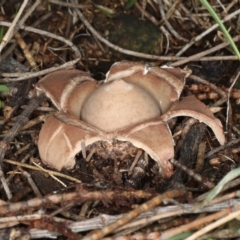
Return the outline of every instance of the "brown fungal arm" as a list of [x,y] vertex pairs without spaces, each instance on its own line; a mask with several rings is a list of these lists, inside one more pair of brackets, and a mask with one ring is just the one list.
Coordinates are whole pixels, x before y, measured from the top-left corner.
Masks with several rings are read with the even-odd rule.
[[170,177],[173,173],[173,169],[172,164],[168,161],[174,157],[174,144],[172,136],[169,130],[167,125],[163,122],[159,122],[159,123],[151,125],[149,122],[145,127],[145,124],[141,124],[140,126],[127,130],[120,131],[117,135],[117,139],[123,141],[128,141],[132,143],[135,147],[140,148],[147,152],[151,157],[153,159],[158,163],[160,172],[163,177]]
[[35,86],[36,90],[38,94],[43,93],[48,97],[59,110],[67,111],[76,117],[80,116],[81,107],[89,94],[97,88],[97,82],[93,79],[92,79],[88,73],[78,70],[61,70],[49,74],[42,78]]
[[201,122],[203,122],[210,127],[213,131],[220,144],[223,145],[225,142],[225,138],[221,122],[213,114],[208,108],[207,106],[193,96],[189,96],[184,98],[180,101],[174,103],[171,107],[165,114],[161,116],[161,119],[166,122],[172,118],[180,116],[187,116],[192,117],[200,121]]
[[63,168],[72,168],[75,163],[75,155],[80,152],[82,147],[81,143],[84,142],[86,146],[95,142],[101,140],[98,134],[72,125],[66,124],[60,121],[51,114],[46,120],[39,134],[38,147],[41,159],[47,165],[60,171]]
[[183,87],[185,83],[185,78],[191,73],[190,70],[183,70],[179,68],[157,67],[150,67],[146,64],[140,62],[136,62],[122,61],[114,64],[110,69],[106,76],[105,82],[114,81],[119,79],[123,79],[125,81],[136,85],[142,88],[146,91],[150,93],[154,100],[158,103],[160,108],[163,113],[170,107],[172,103],[178,99],[182,91]]

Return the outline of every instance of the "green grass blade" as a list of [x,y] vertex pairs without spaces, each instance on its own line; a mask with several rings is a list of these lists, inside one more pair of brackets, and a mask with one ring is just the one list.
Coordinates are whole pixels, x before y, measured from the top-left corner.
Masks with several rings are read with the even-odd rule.
[[92,1],[91,2],[96,8],[109,17],[113,17],[115,15],[115,11],[107,7],[105,7],[101,5],[97,4]]
[[240,61],[240,54],[238,49],[227,30],[214,10],[208,2],[207,0],[200,0],[200,1],[202,4],[209,12],[214,19],[219,25],[220,28],[223,32],[225,36],[229,42],[238,58]]
[[128,10],[135,4],[136,0],[129,0],[129,2],[124,6],[124,10]]
[[181,240],[186,238],[192,235],[194,233],[190,232],[183,232],[185,233],[181,233],[172,237],[168,238],[168,240]]
[[227,183],[240,176],[240,168],[237,168],[232,170],[228,173],[227,173],[225,177],[210,191],[203,202],[200,204],[199,208],[201,208],[206,205],[214,198],[219,194],[225,185]]
[[0,41],[2,41],[4,34],[4,27],[0,27]]
[[8,92],[11,90],[5,85],[0,85],[0,92]]

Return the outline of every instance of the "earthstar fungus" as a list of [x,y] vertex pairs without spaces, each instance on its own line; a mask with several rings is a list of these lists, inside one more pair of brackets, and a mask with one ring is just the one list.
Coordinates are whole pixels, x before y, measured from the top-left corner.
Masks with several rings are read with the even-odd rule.
[[[61,121],[52,114],[46,120],[40,132],[38,144],[39,152],[43,162],[53,168],[60,170],[63,168],[73,168],[75,161],[75,155],[82,150],[83,143],[86,147],[101,141],[106,142],[110,147],[108,151],[114,151],[124,143],[146,151],[159,165],[161,175],[165,177],[170,177],[173,173],[173,168],[169,160],[174,157],[174,144],[172,136],[167,123],[169,119],[180,116],[186,116],[195,118],[209,126],[213,131],[220,144],[224,144],[225,139],[221,123],[204,104],[193,96],[189,96],[178,100],[183,89],[185,82],[185,78],[190,74],[190,70],[183,70],[179,68],[157,67],[150,67],[145,64],[138,62],[121,61],[114,64],[110,69],[106,76],[105,82],[98,82],[91,78],[88,73],[78,70],[61,70],[50,74],[41,79],[36,85],[36,90],[38,94],[45,92],[62,115],[65,115],[78,124],[67,124]],[[116,140],[118,143],[114,147]]]

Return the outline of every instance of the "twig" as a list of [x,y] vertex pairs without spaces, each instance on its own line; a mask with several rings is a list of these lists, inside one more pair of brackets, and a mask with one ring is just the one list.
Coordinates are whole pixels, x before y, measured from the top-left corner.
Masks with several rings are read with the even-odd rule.
[[7,196],[7,197],[9,201],[12,197],[12,194],[6,180],[4,176],[4,173],[3,173],[1,165],[0,166],[0,176],[1,182]]
[[218,147],[208,152],[205,156],[205,158],[208,158],[214,154],[220,151],[225,149],[226,148],[231,147],[239,143],[240,143],[240,138],[238,139],[237,139],[230,141],[224,145]]
[[54,71],[60,70],[62,69],[66,69],[71,67],[75,65],[80,59],[78,57],[77,59],[67,62],[57,67],[53,67],[40,71],[36,72],[20,73],[16,73],[10,74],[12,73],[7,74],[3,74],[1,75],[16,76],[21,76],[17,78],[8,78],[0,79],[0,82],[6,83],[9,82],[15,82],[24,80],[45,75]]
[[54,0],[48,0],[48,2],[59,5],[60,6],[70,7],[74,8],[78,8],[82,9],[90,7],[90,5],[79,4],[75,4],[62,1]]
[[201,173],[203,169],[204,163],[205,154],[206,148],[206,142],[204,141],[200,143],[198,148],[198,152],[195,166],[195,172],[197,173]]
[[[50,38],[56,39],[62,42],[63,42],[71,48],[74,52],[77,58],[80,58],[81,56],[81,54],[79,50],[76,45],[74,45],[72,41],[65,39],[65,38],[52,33],[38,29],[31,27],[23,26],[19,26],[19,28],[24,30],[38,34],[49,37]],[[4,21],[0,21],[0,25],[3,26],[7,26],[7,27],[11,26],[11,23]]]
[[[41,2],[40,0],[36,0],[34,4],[30,7],[29,8],[22,18],[18,23],[15,28],[12,35],[14,35],[14,33],[16,38],[17,38],[16,36],[20,36],[21,37],[19,33],[17,32],[20,26],[22,26],[26,20],[31,14],[40,3]],[[6,58],[11,52],[12,54],[12,51],[16,45],[16,43],[14,43],[7,49],[8,50],[3,53],[2,60]],[[27,48],[25,48],[25,51],[27,51]],[[22,34],[25,35],[27,34]],[[20,43],[19,45],[21,46]],[[24,49],[23,50],[24,52]]]
[[[240,191],[238,191],[222,196],[218,197],[210,202],[213,203],[217,203],[220,201],[218,200],[223,201],[227,199],[234,199],[234,197],[238,196],[239,192]],[[220,193],[224,192],[225,191],[240,185],[240,179],[238,178],[232,181],[227,183],[223,188]],[[195,202],[202,202],[206,197],[209,193],[210,192],[207,192],[203,194],[194,199]],[[224,197],[229,197],[227,198]]]
[[[200,40],[205,36],[217,28],[219,25],[216,23],[205,31],[203,32],[199,35],[195,37],[179,51],[176,55],[176,56],[180,56],[189,48],[196,42]],[[222,23],[223,23],[231,19],[236,16],[240,13],[240,9],[239,9],[225,17],[222,21]]]
[[203,79],[199,77],[194,75],[190,75],[188,78],[204,84],[208,86],[216,92],[223,98],[227,98],[227,96],[226,92],[225,92],[219,88],[215,85],[211,83],[206,80]]
[[[229,207],[234,206],[240,208],[240,200],[231,198],[231,200],[226,200],[222,203],[212,204],[202,209],[194,209],[195,204],[185,204],[173,206],[167,206],[154,208],[154,209],[140,215],[137,220],[124,226],[119,229],[124,229],[146,224],[151,223],[155,221],[159,221],[163,220],[172,216],[177,216],[182,214],[205,213],[216,212],[221,211]],[[108,224],[115,222],[117,220],[122,218],[122,214],[111,216],[113,215],[101,214],[99,216],[81,221],[76,221],[67,226],[73,231],[76,232],[83,232],[91,230],[98,228],[102,228]],[[49,237],[54,236],[54,233],[44,230],[30,229],[30,233],[32,238],[36,236],[41,237]],[[2,218],[5,223],[3,216],[0,220],[0,224]]]
[[27,60],[31,67],[32,67],[33,71],[39,71],[39,69],[36,63],[34,58],[30,52],[27,46],[27,45],[20,34],[19,33],[18,31],[16,34],[15,32],[15,37],[17,42],[21,48]]
[[19,162],[9,159],[4,159],[3,162],[8,163],[13,165],[17,165],[17,166],[30,169],[38,171],[40,171],[57,176],[63,178],[67,179],[75,183],[81,183],[81,181],[75,178],[68,175],[66,175],[62,173],[47,169],[41,168],[41,169],[37,167],[27,164],[23,162]]
[[82,189],[81,191],[71,192],[72,193],[56,194],[54,193],[43,198],[35,198],[25,201],[14,203],[9,203],[0,206],[0,214],[4,215],[10,213],[12,214],[20,210],[23,211],[22,212],[31,208],[43,207],[47,208],[51,208],[53,204],[59,204],[59,203],[63,204],[71,201],[77,205],[81,202],[84,202],[90,200],[94,200],[111,201],[120,197],[123,198],[130,199],[133,197],[145,199],[151,197],[152,194],[140,190],[138,191],[117,191],[119,192],[113,191],[104,191],[87,192]]
[[[116,51],[132,56],[148,59],[158,60],[171,61],[170,59],[174,59],[171,57],[167,56],[163,56],[153,55],[136,52],[130,50],[124,49],[118,46],[111,43],[106,39],[101,36],[92,26],[87,20],[79,9],[75,9],[79,17],[83,23],[88,29],[97,39]],[[72,2],[74,2],[73,0]]]
[[32,13],[41,2],[41,0],[36,0],[29,8],[24,14],[21,20],[19,21],[17,26],[16,27],[14,32],[12,33],[15,34],[18,30],[20,25],[21,27],[25,22],[27,19]]
[[[201,52],[197,54],[192,55],[189,57],[185,59],[177,61],[178,62],[176,62],[169,65],[174,67],[182,65],[186,63],[197,59],[201,61],[200,59],[205,56],[210,54],[211,53],[215,52],[223,48],[228,46],[231,43],[227,42],[223,42],[225,43],[222,43],[205,51]],[[233,41],[236,42],[240,40],[240,35],[233,37]]]
[[[23,111],[23,113],[18,116],[16,122],[9,132],[0,143],[0,165],[2,165],[2,162],[6,151],[9,147],[12,140],[17,134],[19,130],[27,121],[30,114],[31,114],[35,107],[37,107],[40,101],[41,102],[44,98],[45,100],[45,96],[41,95],[41,96],[31,102],[27,108]],[[0,176],[2,184],[8,198],[9,199],[13,198],[9,188],[7,184],[7,182],[4,176],[4,174],[1,168],[0,169]]]
[[[17,44],[16,42],[13,42],[4,52],[1,59],[3,60],[9,56],[15,48]],[[31,26],[31,27],[35,27],[42,22],[48,19],[52,14],[52,12],[50,12],[46,13],[46,14],[42,16],[34,22]],[[27,33],[26,31],[21,34],[22,38],[24,38],[28,33],[28,31]]]
[[38,168],[44,172],[47,172],[49,175],[51,177],[57,182],[63,186],[63,187],[67,187],[67,185],[62,181],[55,176],[53,175],[55,174],[52,174],[47,170],[40,166],[41,165],[33,161],[33,159],[31,159],[31,162]]
[[28,182],[36,196],[38,197],[42,197],[42,195],[40,191],[37,186],[33,180],[31,176],[28,172],[24,171],[22,171],[23,175],[27,178]]
[[147,19],[148,19],[154,24],[157,26],[159,25],[159,21],[153,16],[146,11],[144,11],[146,10],[142,8],[142,4],[141,6],[136,0],[135,6],[139,9],[142,14],[143,15],[147,17]]
[[198,21],[197,20],[194,16],[195,15],[191,14],[191,12],[182,4],[184,3],[180,3],[179,5],[181,9],[185,12],[186,16],[187,16],[197,25],[198,25]]
[[219,212],[209,215],[205,217],[199,218],[192,222],[178,227],[173,229],[168,230],[162,233],[160,238],[163,240],[166,239],[168,239],[180,233],[182,233],[196,228],[202,225],[202,224],[206,224],[214,220],[224,216],[230,213],[231,212],[231,208],[230,207],[228,208],[223,210]]
[[200,183],[201,183],[208,188],[211,189],[215,186],[213,183],[214,182],[209,181],[207,178],[205,179],[199,174],[190,169],[185,166],[181,164],[177,161],[173,159],[170,160],[170,161],[173,165],[178,167],[182,170],[184,171],[195,180]]
[[[41,219],[46,217],[50,217],[47,215],[45,215],[37,213],[37,214],[22,215],[6,217],[1,217],[0,222],[1,228],[5,227],[6,228],[10,226],[8,225],[12,223],[13,221],[14,225],[19,224],[19,222],[24,222],[36,220]],[[55,217],[51,217],[56,221],[60,222],[64,222],[70,224],[72,221]],[[4,226],[5,225],[1,225],[5,223],[8,223]]]
[[[21,161],[21,163],[23,163],[27,161],[31,156],[32,158],[32,155],[36,152],[36,148],[33,148],[33,149],[29,151],[26,155]],[[14,169],[11,173],[6,180],[8,182],[13,178],[18,171],[20,167],[18,164],[17,168]],[[1,184],[0,189],[3,187]],[[4,159],[3,161],[5,161]]]
[[19,10],[12,23],[11,23],[9,28],[7,32],[3,38],[1,43],[0,44],[0,54],[1,52],[7,43],[12,37],[14,33],[14,28],[16,25],[22,13],[28,2],[28,0],[24,0],[24,1]]
[[204,234],[219,226],[223,225],[223,224],[228,222],[236,218],[240,215],[240,210],[239,210],[232,213],[227,214],[227,216],[223,217],[215,222],[206,226],[190,236],[191,237],[186,238],[186,240],[193,240],[197,239]]
[[17,117],[17,121],[8,133],[0,143],[0,164],[2,163],[5,153],[9,146],[12,140],[16,135],[21,127],[27,123],[28,119],[28,118],[32,112],[39,104],[41,102],[45,99],[45,95],[41,95],[37,98],[32,100],[31,101],[27,108]]
[[170,190],[172,191],[165,192],[165,193],[155,197],[147,202],[141,205],[135,209],[126,214],[120,219],[113,223],[99,230],[94,231],[89,234],[82,239],[85,240],[96,240],[100,239],[110,233],[127,223],[132,220],[138,216],[142,213],[147,211],[154,207],[158,206],[165,198],[170,198],[170,199],[178,197],[183,195],[187,192],[183,190]]
[[168,29],[172,34],[173,36],[179,40],[186,42],[187,42],[189,41],[185,38],[179,35],[173,28],[167,19],[165,15],[164,8],[162,1],[163,0],[158,0],[159,10],[163,20],[165,24]]
[[240,69],[238,68],[236,72],[238,73],[234,75],[236,76],[233,76],[234,79],[229,89],[228,88],[227,101],[227,110],[226,114],[227,112],[226,116],[227,114],[226,119],[226,131],[228,131],[229,119],[229,112],[231,107],[230,106],[230,100],[231,92],[235,84],[239,77],[240,73]]
[[233,55],[229,56],[221,56],[205,57],[201,58],[197,60],[198,59],[191,60],[194,61],[224,61],[229,60],[227,61],[234,60],[240,60],[236,57],[238,56],[234,56]]

